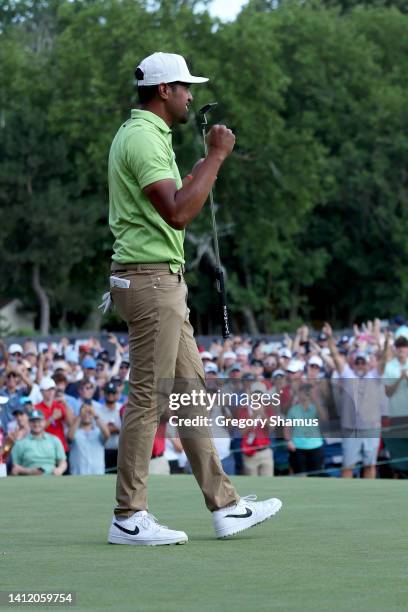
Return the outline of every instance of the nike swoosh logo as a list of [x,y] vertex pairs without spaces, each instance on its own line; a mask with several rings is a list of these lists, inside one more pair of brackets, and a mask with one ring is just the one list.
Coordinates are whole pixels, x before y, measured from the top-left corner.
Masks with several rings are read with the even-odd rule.
[[246,507],[246,513],[242,514],[230,514],[225,516],[225,518],[246,518],[251,516],[252,515],[252,511],[250,509]]
[[131,535],[136,535],[139,533],[139,529],[136,525],[134,529],[135,530],[130,530],[123,527],[119,524],[116,522],[113,524],[119,529],[125,533]]

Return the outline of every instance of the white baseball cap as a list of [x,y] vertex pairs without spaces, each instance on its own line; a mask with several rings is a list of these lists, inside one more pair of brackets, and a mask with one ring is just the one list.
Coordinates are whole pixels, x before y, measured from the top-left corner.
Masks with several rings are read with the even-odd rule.
[[308,365],[315,365],[322,369],[323,365],[323,361],[319,356],[315,355],[311,357],[308,362]]
[[43,391],[49,390],[56,387],[55,381],[50,377],[46,376],[47,377],[43,377],[40,383],[40,390]]
[[58,369],[68,370],[69,368],[68,364],[63,360],[58,360],[54,362],[53,367],[54,371],[56,371]]
[[223,356],[224,360],[227,359],[236,359],[236,353],[232,351],[226,351]]
[[148,86],[157,85],[161,83],[170,83],[178,81],[184,83],[204,83],[210,79],[203,77],[196,77],[191,75],[188,68],[185,60],[181,55],[168,53],[156,52],[142,60],[135,71],[136,81],[138,86]]
[[250,388],[251,392],[255,392],[266,393],[267,389],[266,385],[264,383],[260,382],[254,382],[251,386]]
[[248,356],[250,354],[251,350],[247,348],[243,347],[238,347],[235,352],[237,356],[238,355],[244,355]]
[[360,360],[364,360],[366,362],[368,361],[368,357],[367,354],[361,351],[359,352],[357,352],[354,357],[354,362],[355,362],[360,359]]
[[284,370],[280,369],[276,369],[272,374],[272,378],[276,378],[276,377],[280,376],[284,377],[285,375],[285,374]]
[[19,353],[23,354],[23,348],[20,344],[14,343],[9,346],[8,351],[11,354]]
[[292,354],[291,350],[285,347],[284,347],[279,350],[279,356],[285,358],[290,359],[292,358]]
[[304,370],[304,364],[301,360],[294,359],[289,362],[289,363],[286,369],[291,373],[295,373],[300,372]]
[[204,367],[205,373],[213,373],[218,374],[219,371],[217,366],[215,363],[207,362]]
[[200,355],[202,360],[208,360],[212,361],[213,359],[213,355],[208,351],[203,351]]

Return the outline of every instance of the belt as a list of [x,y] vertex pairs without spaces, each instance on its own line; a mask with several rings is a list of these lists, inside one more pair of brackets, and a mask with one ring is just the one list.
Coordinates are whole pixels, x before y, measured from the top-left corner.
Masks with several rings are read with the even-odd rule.
[[[111,265],[111,271],[113,272],[120,271],[125,272],[129,270],[141,272],[142,271],[171,271],[169,262],[155,263],[136,263],[132,262],[123,264],[113,261]],[[184,265],[180,265],[180,269],[183,274],[185,269]]]

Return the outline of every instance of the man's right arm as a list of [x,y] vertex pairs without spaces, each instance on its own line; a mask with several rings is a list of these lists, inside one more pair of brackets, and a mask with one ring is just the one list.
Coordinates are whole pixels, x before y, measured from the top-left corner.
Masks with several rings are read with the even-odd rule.
[[73,442],[75,438],[75,435],[77,431],[80,424],[80,416],[76,416],[78,417],[74,417],[74,419],[68,430],[67,437],[70,442]]
[[235,143],[235,136],[226,126],[216,125],[211,128],[207,136],[208,154],[206,158],[196,169],[191,180],[181,188],[177,189],[175,180],[165,179],[152,183],[143,189],[145,194],[164,220],[175,229],[182,230],[199,214],[207,199],[222,164],[232,151]]
[[44,472],[37,468],[26,468],[18,464],[13,464],[13,466],[11,472],[12,475],[42,475],[43,473]]
[[340,375],[343,374],[345,368],[345,364],[343,363],[333,337],[333,332],[331,326],[326,322],[321,330],[326,334],[331,356],[335,365],[337,371]]
[[[393,383],[391,384],[385,384],[385,391],[387,397],[390,398],[395,394],[400,384],[404,379],[407,380],[408,376],[407,372],[405,370],[401,370],[401,374],[399,378],[395,379]],[[387,377],[385,373],[384,376],[385,383],[387,382]],[[388,382],[393,379],[388,378]]]

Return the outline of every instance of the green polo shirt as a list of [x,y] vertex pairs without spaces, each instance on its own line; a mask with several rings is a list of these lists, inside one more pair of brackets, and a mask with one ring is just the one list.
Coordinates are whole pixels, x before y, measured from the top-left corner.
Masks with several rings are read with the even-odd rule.
[[61,441],[55,436],[44,432],[43,436],[39,438],[30,434],[24,438],[16,442],[12,450],[12,462],[27,468],[42,468],[46,474],[52,474],[54,469],[60,461],[66,459],[66,456]]
[[113,260],[119,263],[153,263],[170,262],[171,272],[176,272],[184,262],[184,230],[175,230],[167,224],[144,194],[142,189],[155,182],[166,179],[175,179],[178,190],[182,185],[180,174],[175,161],[175,156],[172,146],[172,135],[169,126],[157,114],[133,108],[130,118],[119,129],[112,143],[109,156],[109,224],[115,238]]

